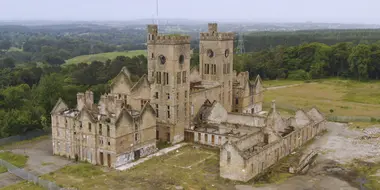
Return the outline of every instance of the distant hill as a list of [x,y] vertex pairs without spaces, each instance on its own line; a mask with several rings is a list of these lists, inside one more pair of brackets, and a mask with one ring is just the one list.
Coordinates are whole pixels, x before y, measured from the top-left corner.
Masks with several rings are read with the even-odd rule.
[[112,52],[95,54],[78,56],[68,60],[67,59],[65,64],[71,64],[86,63],[90,63],[93,61],[100,61],[104,62],[111,58],[111,60],[119,56],[124,56],[131,57],[139,55],[146,55],[146,51],[144,50],[132,50],[134,51],[118,52]]

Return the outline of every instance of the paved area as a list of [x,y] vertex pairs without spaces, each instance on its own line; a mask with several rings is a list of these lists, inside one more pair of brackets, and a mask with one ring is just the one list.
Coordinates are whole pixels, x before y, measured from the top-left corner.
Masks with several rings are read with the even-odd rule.
[[126,170],[137,165],[142,163],[152,158],[152,157],[159,156],[166,154],[169,152],[176,150],[188,144],[186,143],[182,143],[166,148],[162,149],[157,152],[146,157],[138,160],[134,162],[129,163],[118,167],[115,169],[120,170]]
[[[73,164],[73,162],[67,159],[57,156],[53,156],[51,138],[47,139],[44,139],[40,141],[29,144],[20,145],[7,149],[14,153],[21,154],[29,156],[27,163],[24,169],[37,176],[43,175],[57,170],[69,164]],[[2,187],[17,183],[21,181],[21,179],[14,175],[7,172],[7,173],[0,174],[0,187]]]
[[4,173],[1,173],[0,176],[0,188],[14,184],[23,181],[22,179],[8,172]]

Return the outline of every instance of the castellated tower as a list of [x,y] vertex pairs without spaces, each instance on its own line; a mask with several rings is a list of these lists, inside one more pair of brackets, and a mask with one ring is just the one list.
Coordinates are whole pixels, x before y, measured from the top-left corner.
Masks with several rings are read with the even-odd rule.
[[228,33],[218,32],[218,27],[216,23],[208,23],[208,32],[200,33],[200,42],[199,46],[200,54],[200,71],[202,78],[202,80],[215,81],[219,82],[221,86],[221,101],[220,103],[224,106],[226,110],[230,112],[232,108],[232,103],[233,69],[233,49],[234,33]]
[[151,104],[156,111],[157,123],[157,130],[156,135],[159,139],[176,143],[184,140],[184,130],[189,127],[190,119],[189,109],[190,99],[189,95],[190,91],[190,84],[189,80],[190,68],[190,36],[172,35],[168,35],[158,34],[157,29],[157,25],[148,25],[147,47],[148,59],[148,79],[151,83],[151,95],[152,93]]

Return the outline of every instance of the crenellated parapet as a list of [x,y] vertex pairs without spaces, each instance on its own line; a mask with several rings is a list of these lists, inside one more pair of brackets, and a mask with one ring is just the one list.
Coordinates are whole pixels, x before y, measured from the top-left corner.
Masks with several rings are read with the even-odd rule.
[[184,44],[190,44],[190,36],[182,35],[177,35],[163,34],[160,34],[156,35],[150,35],[148,38],[148,44],[158,44],[167,45]]
[[209,33],[211,32],[206,32],[204,33],[200,33],[200,40],[210,41],[214,41],[229,40],[234,40],[235,36],[235,33],[229,32],[225,33],[219,32]]

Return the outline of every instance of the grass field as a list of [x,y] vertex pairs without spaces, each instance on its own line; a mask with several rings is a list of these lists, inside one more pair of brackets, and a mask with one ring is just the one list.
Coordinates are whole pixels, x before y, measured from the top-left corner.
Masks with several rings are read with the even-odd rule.
[[[380,117],[380,82],[361,82],[346,80],[330,79],[328,80],[322,80],[311,83],[303,83],[299,86],[266,91],[264,97],[265,105],[268,107],[270,101],[276,100],[276,104],[280,111],[287,113],[291,113],[294,108],[308,108],[315,106],[326,114],[341,116],[359,116]],[[294,84],[294,81],[279,81],[280,85]],[[269,81],[271,82],[263,81],[265,87],[267,82],[274,86],[276,81]]]
[[103,61],[103,62],[109,59],[111,59],[111,60],[117,57],[118,56],[126,56],[131,57],[139,55],[145,55],[147,51],[143,50],[133,50],[135,51],[119,52],[113,52],[103,53],[88,55],[84,55],[75,57],[68,60],[67,59],[65,64],[76,64],[84,62],[85,63],[89,63],[93,61]]
[[65,187],[74,187],[82,190],[97,189],[131,189],[135,188],[144,189],[173,189],[177,186],[181,186],[185,189],[191,190],[212,189],[231,189],[234,185],[232,182],[219,178],[219,158],[217,150],[202,149],[202,148],[195,149],[191,146],[186,146],[163,156],[155,157],[137,166],[126,171],[109,171],[100,167],[87,164],[83,164],[68,166],[51,174],[43,176],[43,178],[53,181]]
[[2,166],[0,166],[0,173],[4,173],[8,171],[6,167]]
[[28,159],[28,157],[27,156],[15,154],[11,152],[7,151],[3,152],[0,152],[0,159],[4,160],[12,164],[17,167],[21,168],[25,166]]
[[41,187],[30,182],[24,181],[13,185],[12,185],[1,188],[0,189],[1,190],[43,190],[45,189]]

